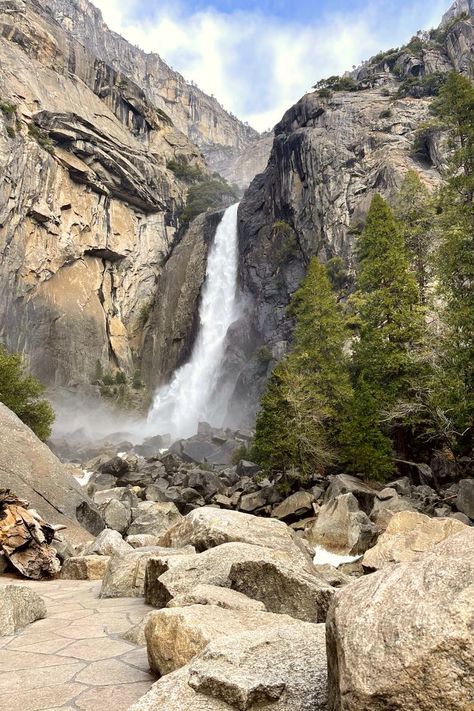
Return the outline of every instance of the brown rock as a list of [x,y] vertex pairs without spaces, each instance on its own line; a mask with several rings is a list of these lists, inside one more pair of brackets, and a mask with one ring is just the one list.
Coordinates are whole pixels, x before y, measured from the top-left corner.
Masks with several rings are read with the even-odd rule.
[[61,578],[65,579],[80,580],[99,580],[104,578],[111,557],[104,555],[88,555],[79,557],[70,557],[65,561],[61,571]]

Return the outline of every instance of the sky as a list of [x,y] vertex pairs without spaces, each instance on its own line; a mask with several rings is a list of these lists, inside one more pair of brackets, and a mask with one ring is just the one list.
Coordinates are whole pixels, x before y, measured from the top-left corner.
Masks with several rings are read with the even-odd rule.
[[320,79],[333,74],[340,74],[380,51],[403,44],[418,30],[437,26],[451,0],[316,0],[194,0],[91,0],[101,9],[108,26],[148,52],[157,52],[164,60],[207,93],[215,96],[225,108],[260,131],[274,127],[285,111]]

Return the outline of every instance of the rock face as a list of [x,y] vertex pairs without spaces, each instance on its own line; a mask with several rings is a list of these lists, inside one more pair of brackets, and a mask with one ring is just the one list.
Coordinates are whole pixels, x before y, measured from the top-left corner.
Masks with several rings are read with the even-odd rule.
[[145,96],[155,105],[169,115],[177,128],[202,150],[212,170],[219,172],[225,177],[245,188],[257,173],[265,168],[271,145],[267,134],[260,139],[257,132],[225,111],[216,99],[207,95],[192,83],[187,82],[180,74],[174,71],[156,54],[147,54],[110,30],[104,22],[100,11],[86,0],[75,2],[71,0],[46,0],[45,4],[57,21],[95,56],[143,88]]
[[40,441],[28,427],[10,410],[0,403],[0,488],[10,489],[19,497],[28,501],[31,507],[37,510],[43,518],[52,524],[61,524],[68,527],[61,536],[73,543],[80,543],[90,541],[92,537],[90,533],[78,523],[78,517],[87,524],[86,513],[100,517],[94,505],[85,495],[79,485],[46,445]]
[[305,273],[308,262],[315,255],[324,262],[337,255],[351,268],[355,236],[364,220],[372,198],[376,192],[391,200],[409,168],[416,170],[431,189],[439,183],[443,159],[442,138],[438,131],[426,132],[422,154],[414,156],[413,147],[417,129],[430,117],[429,108],[432,98],[400,98],[396,96],[401,81],[407,78],[456,69],[472,74],[472,57],[474,42],[474,24],[472,18],[448,27],[445,39],[438,45],[428,42],[419,56],[407,49],[393,66],[373,60],[354,72],[354,78],[361,82],[362,90],[346,93],[337,91],[329,98],[322,98],[317,91],[308,93],[288,111],[276,127],[272,150],[266,171],[254,179],[239,208],[240,272],[241,286],[247,298],[247,311],[230,336],[230,349],[235,358],[228,368],[238,377],[230,415],[253,421],[261,390],[268,376],[269,364],[258,357],[260,347],[265,344],[275,361],[281,358],[292,339],[292,323],[286,311],[289,300]]
[[437,711],[443,709],[465,711],[472,707],[474,696],[474,531],[468,527],[464,532],[449,538],[414,561],[399,564],[365,577],[345,587],[338,594],[328,616],[329,711],[365,711],[369,709],[389,711],[402,708],[406,711]]
[[405,511],[393,515],[385,531],[378,540],[375,546],[367,551],[362,560],[364,567],[377,570],[391,563],[407,562],[414,559],[424,552],[432,549],[439,543],[464,531],[467,527],[463,523],[451,518],[431,518],[419,513]]
[[26,587],[18,585],[0,585],[0,636],[11,635],[27,625],[35,621],[46,617],[46,606],[42,598],[36,593]]

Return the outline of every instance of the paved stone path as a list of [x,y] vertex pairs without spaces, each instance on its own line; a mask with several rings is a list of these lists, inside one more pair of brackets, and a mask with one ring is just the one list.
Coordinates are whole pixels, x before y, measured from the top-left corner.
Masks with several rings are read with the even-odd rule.
[[59,580],[39,582],[7,580],[12,583],[26,585],[37,592],[47,602],[47,618],[31,624],[14,636],[0,637],[0,711],[124,711],[146,692],[156,679],[149,671],[146,650],[124,641],[119,635],[141,620],[150,608],[142,599],[99,599],[100,582]]

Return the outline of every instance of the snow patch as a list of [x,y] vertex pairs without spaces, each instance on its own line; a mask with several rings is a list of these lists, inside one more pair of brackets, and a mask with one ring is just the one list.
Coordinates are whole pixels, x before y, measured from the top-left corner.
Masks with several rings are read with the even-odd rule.
[[315,554],[313,560],[314,565],[330,565],[337,568],[341,565],[354,562],[363,557],[361,555],[353,556],[336,554],[327,550],[321,546],[315,546]]
[[79,484],[84,487],[88,484],[94,472],[90,471],[84,470],[82,476],[78,476],[74,475],[74,477]]

